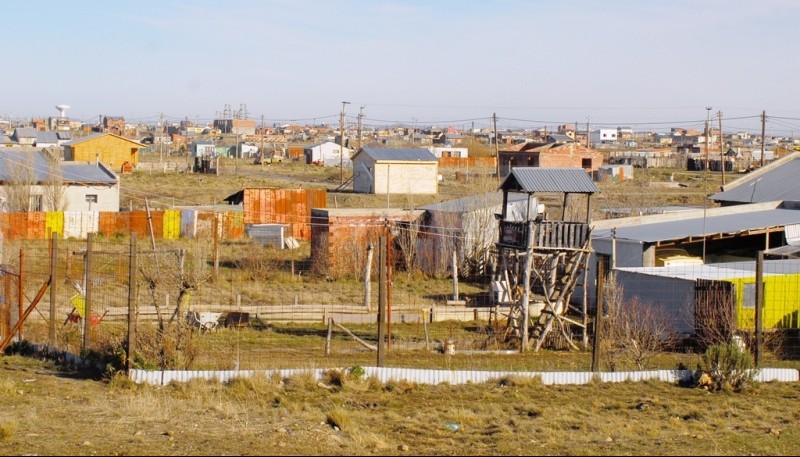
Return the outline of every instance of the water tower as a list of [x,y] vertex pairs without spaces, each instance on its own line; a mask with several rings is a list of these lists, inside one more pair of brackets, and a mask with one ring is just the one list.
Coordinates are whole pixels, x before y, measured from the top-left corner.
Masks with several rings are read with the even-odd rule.
[[67,117],[66,114],[66,110],[70,108],[70,105],[61,104],[54,107],[58,110],[59,110],[59,117],[63,118]]

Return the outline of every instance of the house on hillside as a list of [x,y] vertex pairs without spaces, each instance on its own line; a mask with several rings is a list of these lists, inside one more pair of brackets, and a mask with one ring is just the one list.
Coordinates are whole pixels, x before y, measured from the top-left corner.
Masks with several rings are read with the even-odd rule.
[[360,193],[385,194],[436,194],[438,190],[438,159],[426,149],[419,148],[399,149],[390,149],[370,147],[364,147],[359,150],[352,159],[353,165],[353,191]]
[[8,212],[49,211],[119,211],[119,197],[120,193],[118,177],[108,168],[101,163],[90,164],[63,162],[55,159],[45,151],[29,152],[0,148],[0,194],[2,194],[4,210]]
[[722,191],[708,198],[724,206],[728,206],[775,201],[787,201],[800,202],[800,188],[797,184],[797,178],[800,174],[800,153],[796,152],[783,158],[773,162],[722,187]]
[[114,170],[121,170],[127,164],[135,168],[139,161],[139,152],[147,145],[110,133],[95,133],[64,143],[64,160],[69,161],[90,163],[101,162]]
[[522,144],[515,148],[506,148],[499,151],[500,171],[501,176],[507,175],[512,168],[521,167],[548,168],[582,168],[588,173],[595,173],[603,163],[603,154],[593,149],[589,149],[579,143],[571,142],[569,143],[528,143]]
[[323,141],[308,145],[303,148],[303,156],[306,164],[313,164],[336,167],[343,166],[349,168],[351,167],[351,157],[350,159],[351,150],[331,141]]

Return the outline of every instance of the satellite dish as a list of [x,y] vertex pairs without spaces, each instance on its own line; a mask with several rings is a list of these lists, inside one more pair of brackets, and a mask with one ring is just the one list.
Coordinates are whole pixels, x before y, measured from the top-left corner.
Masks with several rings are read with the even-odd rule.
[[66,110],[70,108],[70,106],[69,105],[61,104],[54,107],[58,110],[59,110],[59,117],[63,117],[62,118],[66,117]]

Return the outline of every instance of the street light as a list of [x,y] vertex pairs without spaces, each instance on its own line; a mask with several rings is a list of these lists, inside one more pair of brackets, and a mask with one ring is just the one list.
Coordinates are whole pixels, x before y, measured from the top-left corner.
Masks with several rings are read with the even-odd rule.
[[345,105],[350,104],[350,102],[346,101],[342,101],[342,108],[340,116],[340,171],[340,183],[344,185],[344,179],[343,156],[343,151],[345,123]]

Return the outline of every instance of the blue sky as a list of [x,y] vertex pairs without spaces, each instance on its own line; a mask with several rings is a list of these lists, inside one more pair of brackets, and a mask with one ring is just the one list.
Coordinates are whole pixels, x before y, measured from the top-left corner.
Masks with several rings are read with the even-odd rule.
[[500,127],[542,127],[590,119],[592,126],[632,125],[638,130],[660,130],[675,125],[702,127],[709,106],[722,111],[726,129],[757,129],[760,110],[767,110],[769,131],[779,136],[800,129],[800,99],[795,24],[800,12],[798,0],[608,0],[506,0],[344,1],[282,0],[77,2],[49,1],[3,1],[3,25],[0,30],[6,63],[0,87],[0,117],[54,116],[56,103],[70,104],[69,117],[88,121],[100,115],[122,115],[131,121],[156,122],[161,112],[171,121],[186,117],[208,122],[227,104],[236,109],[245,103],[252,117],[271,123],[296,120],[337,123],[342,100],[350,101],[347,118],[352,121],[363,105],[367,124],[410,123],[486,127],[495,111]]

